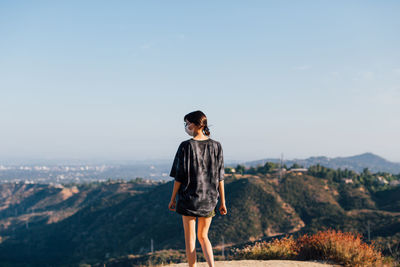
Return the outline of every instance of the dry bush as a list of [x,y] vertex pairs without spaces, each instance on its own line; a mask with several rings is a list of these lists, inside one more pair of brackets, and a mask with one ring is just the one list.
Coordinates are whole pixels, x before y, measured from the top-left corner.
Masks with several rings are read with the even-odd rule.
[[388,262],[379,250],[374,246],[374,242],[368,244],[362,241],[362,235],[345,232],[337,231],[331,229],[324,231],[320,231],[315,234],[311,235],[306,234],[294,240],[292,236],[279,239],[274,239],[268,242],[264,241],[254,243],[243,248],[234,250],[234,259],[247,259],[268,260],[272,259],[293,260],[317,260],[328,261],[347,266],[391,266],[390,262],[386,264],[383,262]]
[[260,242],[256,242],[255,244],[246,246],[242,249],[237,249],[235,252],[235,258],[240,259],[255,259],[259,260],[282,259],[295,259],[296,255],[296,246],[295,248],[296,243],[292,237],[287,237],[279,239],[274,239],[269,242],[264,241]]
[[298,257],[300,259],[312,259],[329,260],[345,266],[378,266],[382,263],[383,257],[380,251],[376,250],[373,243],[369,245],[362,241],[362,234],[354,234],[346,232],[337,231],[330,229],[325,231],[320,231],[310,236],[306,234],[297,239],[297,248],[299,252]]

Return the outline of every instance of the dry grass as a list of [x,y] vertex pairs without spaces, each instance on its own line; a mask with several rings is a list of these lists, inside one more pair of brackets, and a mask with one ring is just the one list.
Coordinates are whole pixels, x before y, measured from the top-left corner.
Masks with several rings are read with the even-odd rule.
[[331,229],[324,231],[320,231],[315,234],[311,235],[306,234],[294,240],[292,236],[279,239],[276,238],[269,242],[264,241],[253,244],[240,249],[235,249],[235,259],[247,259],[268,260],[272,259],[305,260],[315,260],[328,261],[346,266],[394,266],[394,263],[389,259],[384,257],[380,251],[374,245],[374,243],[368,244],[362,241],[362,235],[345,232],[337,231]]
[[376,249],[373,244],[367,244],[362,241],[362,235],[332,230],[325,231],[320,231],[312,236],[304,235],[297,239],[298,258],[307,259],[316,258],[324,260],[330,260],[336,263],[346,266],[371,266],[382,265],[383,259],[381,252]]
[[235,259],[253,259],[257,260],[286,259],[293,259],[297,256],[296,249],[296,241],[291,237],[286,237],[279,239],[276,238],[269,242],[264,241],[260,242],[256,242],[255,244],[246,246],[242,249],[236,249],[235,254]]

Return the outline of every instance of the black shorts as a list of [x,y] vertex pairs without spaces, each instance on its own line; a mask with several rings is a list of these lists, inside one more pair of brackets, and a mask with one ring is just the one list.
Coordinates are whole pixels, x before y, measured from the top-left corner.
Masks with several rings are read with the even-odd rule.
[[[185,216],[200,217],[206,217],[204,218],[214,217],[216,214],[216,212],[214,208],[210,213],[205,216],[190,215],[185,215]],[[178,212],[179,214],[183,215],[185,214],[182,214]]]

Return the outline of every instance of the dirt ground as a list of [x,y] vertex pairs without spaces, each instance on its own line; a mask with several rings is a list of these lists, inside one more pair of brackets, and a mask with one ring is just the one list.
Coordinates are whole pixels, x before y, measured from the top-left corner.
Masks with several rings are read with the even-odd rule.
[[[301,261],[279,260],[241,260],[239,261],[215,261],[215,267],[323,267],[342,266],[340,265],[334,265],[321,262],[305,261]],[[179,263],[181,264],[176,264],[164,265],[170,267],[184,267],[188,266],[188,263]],[[197,262],[197,267],[208,267],[207,262]]]

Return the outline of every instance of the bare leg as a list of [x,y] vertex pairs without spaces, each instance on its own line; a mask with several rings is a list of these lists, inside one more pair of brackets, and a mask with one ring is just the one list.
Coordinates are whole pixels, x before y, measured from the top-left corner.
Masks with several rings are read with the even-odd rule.
[[188,259],[189,267],[196,267],[196,247],[195,249],[196,241],[196,232],[195,228],[196,224],[196,217],[192,216],[188,216],[182,215],[183,224],[184,228],[185,238],[186,254]]
[[207,262],[209,267],[215,267],[212,245],[209,239],[208,238],[208,232],[212,219],[212,217],[198,217],[198,230],[197,237],[201,245],[204,256]]

